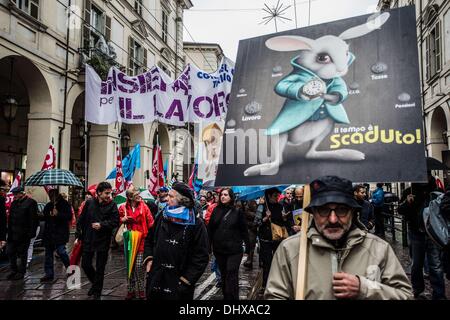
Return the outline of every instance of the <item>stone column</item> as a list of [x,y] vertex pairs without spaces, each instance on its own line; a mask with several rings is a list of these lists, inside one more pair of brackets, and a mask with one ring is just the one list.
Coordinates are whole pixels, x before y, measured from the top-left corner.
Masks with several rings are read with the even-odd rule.
[[91,128],[89,137],[88,172],[88,185],[96,184],[105,180],[108,174],[112,171],[116,164],[116,147],[119,143],[118,130],[114,125],[92,125]]

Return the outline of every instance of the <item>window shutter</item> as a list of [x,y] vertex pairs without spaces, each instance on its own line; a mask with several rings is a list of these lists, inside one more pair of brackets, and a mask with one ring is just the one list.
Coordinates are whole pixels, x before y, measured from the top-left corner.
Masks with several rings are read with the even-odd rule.
[[133,75],[134,57],[134,41],[132,37],[130,36],[129,35],[128,42],[128,73],[129,75]]
[[431,73],[430,66],[430,37],[432,36],[428,35],[426,38],[426,55],[425,53],[426,61],[426,78],[427,80],[430,79],[430,71]]
[[146,69],[147,71],[147,49],[142,49],[144,50],[143,61],[143,70],[141,71],[145,72]]
[[105,18],[105,35],[106,41],[110,41],[111,39],[111,17],[110,17],[106,15]]
[[89,0],[85,0],[84,15],[84,19],[85,21],[83,25],[83,46],[86,50],[90,48],[90,32],[91,12],[91,1]]
[[440,71],[441,69],[441,40],[440,21],[436,24],[435,28],[435,32],[436,36],[435,40],[436,60],[436,72]]

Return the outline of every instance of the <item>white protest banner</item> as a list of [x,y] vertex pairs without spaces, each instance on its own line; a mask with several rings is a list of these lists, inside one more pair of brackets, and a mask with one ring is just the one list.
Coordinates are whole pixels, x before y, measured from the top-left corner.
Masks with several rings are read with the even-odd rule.
[[[111,83],[106,82],[102,82],[99,76],[91,66],[86,65],[86,82],[85,105],[85,119],[90,122],[103,125],[112,123],[117,121],[116,105]],[[110,70],[110,75],[112,71]]]
[[183,126],[186,122],[219,121],[225,117],[231,89],[231,84],[234,71],[234,64],[231,60],[224,58],[216,72],[209,74],[193,66],[188,64],[179,77],[173,82],[159,67],[154,67],[145,73],[134,76],[128,76],[116,68],[111,68],[106,81],[102,81],[90,66],[86,65],[86,120],[92,123],[101,124],[109,124],[117,121],[132,124],[138,124],[151,122],[157,120],[162,123],[178,126]]
[[178,126],[183,126],[186,122],[190,122],[188,115],[189,87],[190,86],[189,79],[189,64],[177,79],[173,83],[169,76],[164,73],[164,71],[160,70],[160,82],[161,82],[157,96],[157,110],[160,111],[159,117],[159,121],[163,123]]
[[225,57],[224,57],[220,63],[218,69],[213,73],[207,73],[199,69],[195,66],[191,65],[190,75],[191,85],[190,93],[191,97],[189,107],[189,119],[193,122],[201,122],[206,121],[215,122],[226,116],[230,95],[234,71],[234,62]]

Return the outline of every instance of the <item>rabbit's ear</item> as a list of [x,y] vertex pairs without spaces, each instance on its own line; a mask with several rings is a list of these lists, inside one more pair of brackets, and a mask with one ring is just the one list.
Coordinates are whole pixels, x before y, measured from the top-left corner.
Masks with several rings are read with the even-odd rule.
[[389,19],[390,15],[388,12],[385,12],[381,14],[376,14],[369,17],[366,23],[349,29],[340,34],[339,37],[343,40],[347,40],[359,37],[367,34],[377,29],[380,29],[383,24]]
[[307,50],[311,50],[313,45],[314,40],[308,38],[297,36],[279,36],[268,39],[264,44],[270,49],[276,51],[290,51]]

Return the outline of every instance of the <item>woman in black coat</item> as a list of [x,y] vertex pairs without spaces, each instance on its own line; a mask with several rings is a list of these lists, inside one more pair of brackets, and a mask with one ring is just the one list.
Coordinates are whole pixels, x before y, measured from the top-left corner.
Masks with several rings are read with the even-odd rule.
[[235,197],[233,191],[229,188],[223,188],[219,195],[219,203],[212,213],[210,221],[208,225],[208,232],[214,255],[216,258],[222,277],[222,291],[224,296],[224,300],[239,300],[239,268],[243,255],[243,245],[245,242],[245,247],[249,249],[249,239],[247,226],[245,216],[243,212],[235,207]]
[[61,260],[67,269],[70,263],[69,258],[65,247],[69,239],[70,232],[69,227],[72,216],[71,207],[69,203],[59,194],[57,189],[53,189],[49,191],[50,202],[46,204],[43,211],[45,224],[43,239],[45,247],[45,263],[44,268],[45,272],[45,276],[41,278],[41,282],[53,281],[54,277],[54,255],[55,249]]
[[194,208],[194,194],[185,183],[175,182],[169,192],[168,204],[162,213],[156,219],[145,240],[143,265],[147,267],[147,279],[146,294],[148,300],[193,300],[195,285],[203,273],[209,261],[208,246],[208,236],[203,220],[198,218]]

